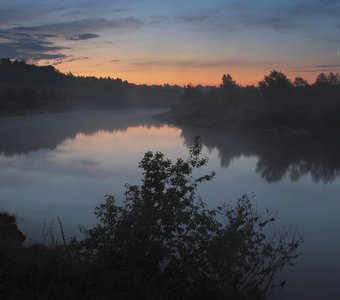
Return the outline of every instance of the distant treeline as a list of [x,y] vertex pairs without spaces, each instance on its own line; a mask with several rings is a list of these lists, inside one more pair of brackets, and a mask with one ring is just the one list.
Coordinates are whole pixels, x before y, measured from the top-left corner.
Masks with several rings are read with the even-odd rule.
[[322,130],[340,127],[340,75],[332,73],[328,74],[320,73],[313,84],[309,84],[305,79],[298,77],[293,81],[289,80],[282,72],[273,70],[256,86],[242,87],[235,82],[229,74],[223,76],[220,86],[207,89],[200,86],[187,86],[179,103],[174,107],[171,115],[172,119],[190,124],[220,127],[226,127],[292,129]]
[[162,85],[137,85],[129,83],[120,79],[75,76],[71,74],[64,74],[60,72],[52,66],[38,66],[29,64],[24,61],[11,60],[10,58],[0,58],[0,115],[7,115],[38,112],[42,112],[95,109],[107,109],[127,107],[169,107],[173,105],[178,101],[182,88],[178,86]]

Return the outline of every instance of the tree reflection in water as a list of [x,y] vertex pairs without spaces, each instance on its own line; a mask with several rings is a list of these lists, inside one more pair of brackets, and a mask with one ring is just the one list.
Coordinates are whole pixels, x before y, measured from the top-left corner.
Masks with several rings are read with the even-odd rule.
[[207,128],[182,127],[182,136],[188,146],[193,136],[199,134],[202,138],[203,144],[210,150],[217,148],[221,166],[227,168],[233,160],[243,156],[249,157],[254,156],[258,159],[256,168],[256,172],[269,183],[276,182],[287,176],[293,181],[297,181],[304,175],[309,174],[314,182],[330,183],[340,175],[340,142],[334,138],[330,138],[310,136],[306,133],[298,132],[292,133],[264,132],[266,133],[252,132],[239,132],[235,130],[218,130]]
[[[297,132],[292,134],[273,132],[242,132],[235,130],[212,129],[204,127],[191,127],[179,126],[182,131],[182,137],[188,146],[194,136],[200,135],[203,143],[209,150],[217,148],[221,166],[227,168],[233,160],[242,156],[258,158],[256,172],[269,183],[276,182],[287,176],[293,181],[299,180],[303,175],[310,174],[313,181],[326,183],[331,182],[340,175],[340,142],[336,138],[312,137],[305,133]],[[114,112],[83,112],[4,118],[0,119],[0,155],[10,156],[42,149],[54,149],[66,139],[73,138],[80,132],[89,135],[94,134],[99,131],[125,131],[128,127],[142,125],[148,127],[152,126],[161,127],[164,122],[151,119],[158,111],[152,111],[148,110],[131,113],[131,110],[121,110]]]

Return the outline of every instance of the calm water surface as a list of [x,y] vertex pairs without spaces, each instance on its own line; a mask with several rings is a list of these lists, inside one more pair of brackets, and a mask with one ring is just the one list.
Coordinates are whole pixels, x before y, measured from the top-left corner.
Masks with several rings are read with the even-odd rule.
[[278,211],[279,215],[276,227],[291,225],[299,232],[305,232],[305,242],[301,250],[303,254],[297,262],[297,267],[285,270],[280,276],[288,280],[286,288],[274,295],[273,299],[339,299],[340,291],[340,168],[340,144],[335,141],[316,141],[306,136],[287,137],[274,135],[267,136],[224,131],[215,131],[203,128],[175,127],[153,119],[157,111],[140,111],[122,110],[110,112],[84,112],[9,118],[0,119],[0,207],[20,217],[19,227],[32,242],[41,242],[44,227],[60,216],[67,236],[80,236],[77,226],[81,224],[89,227],[97,223],[93,213],[94,207],[103,201],[105,194],[112,194],[122,200],[125,183],[139,183],[141,172],[137,163],[147,150],[160,150],[171,158],[185,157],[191,138],[198,134],[202,137],[205,153],[210,159],[207,171],[215,170],[217,174],[215,179],[201,187],[199,191],[210,207],[232,200],[245,193],[257,195],[254,200],[260,212],[268,209]]

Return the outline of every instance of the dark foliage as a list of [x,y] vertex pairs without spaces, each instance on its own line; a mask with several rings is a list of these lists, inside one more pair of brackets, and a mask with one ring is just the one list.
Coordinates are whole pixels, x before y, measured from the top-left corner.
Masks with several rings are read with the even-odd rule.
[[39,66],[28,64],[23,61],[18,61],[3,57],[0,61],[0,115],[22,114],[25,113],[93,109],[108,109],[126,107],[169,107],[177,102],[181,91],[181,87],[168,85],[160,86],[152,86],[131,84],[120,79],[75,76],[61,73],[52,66]]
[[73,244],[86,261],[96,266],[100,288],[93,286],[104,299],[114,294],[118,299],[265,299],[273,282],[273,276],[285,266],[291,264],[297,256],[296,251],[301,242],[301,238],[289,240],[287,231],[267,238],[264,230],[267,225],[275,220],[275,216],[270,212],[262,219],[253,207],[248,196],[242,196],[234,206],[225,205],[216,209],[209,210],[201,199],[196,196],[196,189],[200,183],[211,180],[214,174],[193,177],[193,171],[205,165],[208,159],[201,157],[201,145],[197,139],[190,148],[190,155],[187,160],[179,159],[174,163],[159,152],[147,152],[140,163],[143,173],[142,186],[127,185],[126,198],[122,206],[117,205],[114,196],[108,196],[103,204],[97,207],[96,214],[100,222],[97,226],[89,230],[83,229],[86,236],[83,242]]
[[252,86],[240,87],[229,74],[223,76],[221,85],[217,88],[212,88],[207,91],[198,87],[188,86],[185,90],[182,100],[178,105],[174,107],[172,116],[174,120],[193,124],[200,124],[214,126],[251,128],[282,128],[307,129],[313,131],[323,131],[340,127],[340,74],[320,74],[313,85],[299,76],[292,83],[282,72],[274,70],[259,83],[258,87]]
[[21,233],[23,232],[19,231],[16,223],[16,218],[13,216],[5,212],[0,212],[0,240],[5,241],[11,241],[19,243],[21,243],[27,238]]

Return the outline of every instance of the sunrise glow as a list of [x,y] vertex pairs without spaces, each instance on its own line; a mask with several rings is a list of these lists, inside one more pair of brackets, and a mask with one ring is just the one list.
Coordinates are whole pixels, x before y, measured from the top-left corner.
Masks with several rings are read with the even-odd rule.
[[312,83],[319,72],[336,72],[340,71],[339,40],[339,22],[340,4],[335,1],[298,1],[286,0],[276,4],[268,0],[257,3],[248,0],[236,1],[154,1],[150,0],[138,1],[116,1],[100,0],[92,3],[84,0],[65,1],[18,0],[10,2],[5,1],[0,4],[0,56],[26,60],[39,65],[53,64],[58,70],[66,73],[70,72],[75,75],[120,78],[136,84],[173,84],[184,85],[189,84],[218,85],[223,73],[229,73],[242,85],[255,84],[273,69],[281,70],[291,78],[302,76]]

